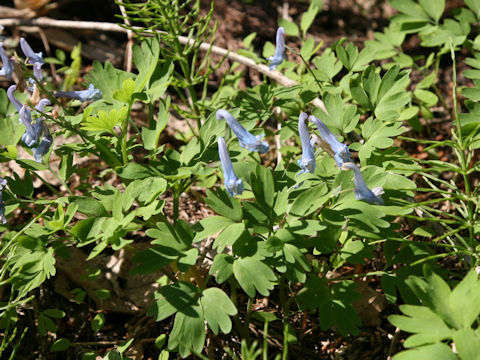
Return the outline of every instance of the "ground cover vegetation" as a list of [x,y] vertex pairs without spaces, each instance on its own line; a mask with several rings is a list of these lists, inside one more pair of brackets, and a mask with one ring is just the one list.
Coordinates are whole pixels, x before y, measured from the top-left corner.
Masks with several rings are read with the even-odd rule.
[[[246,34],[237,52],[222,52],[214,44],[217,33],[213,2],[209,8],[195,0],[117,1],[123,11],[117,22],[134,35],[133,70],[124,71],[106,60],[83,70],[80,44],[68,55],[59,50],[51,57],[22,38],[15,41],[9,27],[3,30],[0,50],[4,88],[0,89],[0,162],[16,165],[17,172],[2,169],[0,185],[0,309],[0,358],[91,359],[193,358],[210,359],[378,359],[478,359],[480,348],[478,317],[480,313],[479,171],[480,123],[480,0],[469,0],[449,7],[443,0],[390,0],[395,13],[381,29],[360,45],[345,37],[326,45],[309,33],[326,5],[320,0],[289,4],[304,9],[297,19],[280,18],[269,42],[259,33]],[[245,83],[247,70],[261,74],[256,83]],[[417,41],[417,52],[408,52],[408,42]]]

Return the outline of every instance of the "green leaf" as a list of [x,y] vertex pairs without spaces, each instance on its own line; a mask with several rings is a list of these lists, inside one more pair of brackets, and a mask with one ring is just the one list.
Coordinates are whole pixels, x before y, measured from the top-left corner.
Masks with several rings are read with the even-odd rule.
[[233,223],[231,219],[221,216],[211,216],[213,217],[208,217],[201,220],[194,226],[195,233],[194,242],[200,241],[221,231]]
[[414,96],[422,103],[429,107],[433,106],[438,103],[438,99],[437,95],[427,90],[420,89],[416,89],[414,92]]
[[315,3],[311,2],[307,11],[303,13],[302,18],[301,16],[300,28],[302,31],[304,36],[312,24],[315,19],[316,16],[320,9]]
[[455,346],[456,351],[462,360],[478,360],[480,352],[480,338],[474,330],[470,328],[466,328],[458,331],[453,335],[453,339]]
[[435,343],[437,344],[428,345],[420,347],[406,351],[401,352],[395,355],[391,360],[418,360],[422,359],[427,360],[458,360],[458,357],[453,353],[451,348],[447,345],[443,343]]
[[62,351],[67,349],[71,344],[70,340],[69,340],[65,338],[59,338],[61,339],[57,339],[51,347],[50,350],[52,352]]
[[230,246],[234,245],[236,241],[240,238],[243,233],[245,229],[245,223],[234,223],[227,226],[222,232],[215,240],[213,247],[215,249],[219,252],[222,252],[226,246]]
[[256,289],[261,295],[268,296],[270,290],[274,289],[274,283],[276,280],[276,276],[270,268],[258,259],[246,257],[244,258],[236,259],[233,265],[233,272],[235,277],[244,291],[246,292],[248,296],[253,298],[255,294]]
[[445,6],[445,0],[419,0],[419,4],[428,15],[429,15],[437,24],[443,13]]
[[65,316],[66,315],[65,312],[62,311],[57,309],[48,309],[41,312],[47,316],[54,318],[61,318]]
[[129,104],[132,100],[132,96],[134,93],[136,89],[136,84],[134,80],[130,78],[128,78],[123,81],[121,89],[119,89],[115,90],[112,96],[113,98],[114,99],[126,104]]
[[480,282],[477,274],[475,271],[471,270],[464,278],[452,291],[450,297],[450,305],[452,312],[452,316],[461,327],[470,327],[477,319],[480,314]]
[[130,339],[125,341],[119,345],[117,347],[117,351],[121,353],[119,354],[123,354],[133,342],[134,340],[134,338],[132,338]]
[[251,173],[250,177],[252,190],[254,194],[258,204],[263,207],[267,214],[271,214],[274,203],[275,197],[275,189],[273,175],[271,170],[260,166],[256,166],[255,173]]
[[428,15],[425,12],[417,3],[412,0],[390,0],[390,4],[396,9],[401,12],[409,16],[409,21],[416,20],[423,20],[428,21],[429,19]]
[[155,292],[155,302],[150,307],[147,312],[147,315],[155,317],[155,321],[161,321],[179,311],[193,317],[199,314],[192,309],[191,306],[194,302],[194,297],[198,290],[199,289],[192,284],[187,282],[180,282],[163,287]]
[[328,191],[326,184],[321,184],[302,192],[299,196],[296,197],[293,203],[289,213],[292,215],[300,217],[308,215],[315,211],[327,201],[330,195],[327,191]]
[[205,329],[203,312],[201,305],[197,303],[190,306],[188,312],[178,312],[175,317],[174,325],[169,338],[168,347],[171,351],[177,349],[183,359],[188,356],[192,351],[199,353],[201,352],[204,344],[206,334]]
[[156,120],[152,117],[148,128],[146,127],[142,127],[142,139],[145,149],[154,151],[157,150],[158,142],[160,135],[166,127],[169,117],[169,113],[168,111],[170,103],[170,98],[168,98],[165,105],[161,102],[159,102],[157,116]]
[[414,335],[410,336],[404,343],[405,347],[416,347],[422,345],[438,342],[452,337],[453,331],[444,322],[441,317],[428,308],[423,306],[411,305],[400,305],[400,310],[407,316],[401,315],[392,315],[388,318],[391,323],[404,331],[414,333]]
[[158,336],[155,341],[155,345],[158,349],[162,349],[166,341],[166,335],[164,334],[162,334]]
[[81,128],[84,130],[98,133],[102,133],[106,132],[116,135],[113,129],[116,125],[121,123],[127,115],[127,108],[128,107],[124,106],[118,110],[114,108],[109,111],[109,114],[103,110],[99,110],[96,116],[88,116],[82,123]]
[[319,277],[315,275],[309,275],[302,290],[298,293],[297,298],[301,310],[312,309],[318,308],[321,327],[325,330],[335,325],[343,335],[350,333],[354,334],[358,333],[358,327],[361,323],[359,318],[352,305],[352,302],[359,299],[361,295],[353,290],[356,286],[353,281],[342,281],[331,286],[327,286],[325,279]]
[[130,183],[124,193],[124,200],[123,209],[128,210],[132,204],[133,199],[137,199],[142,203],[148,204],[152,202],[157,199],[160,195],[164,193],[168,185],[166,180],[160,177],[149,177],[142,180],[136,180]]
[[217,283],[220,284],[224,282],[230,278],[233,273],[233,267],[234,259],[231,255],[225,254],[219,254],[215,256],[209,272],[210,275],[215,275]]
[[200,303],[202,307],[205,318],[209,326],[214,333],[218,336],[219,328],[226,334],[230,333],[232,326],[230,316],[233,316],[237,314],[237,310],[235,306],[228,296],[220,288],[212,287],[203,291],[200,299]]
[[285,33],[290,36],[294,36],[298,37],[299,35],[299,30],[296,24],[292,22],[282,18],[279,18],[278,21],[279,26],[283,26],[285,30]]
[[151,170],[147,167],[143,165],[135,163],[132,162],[121,168],[117,169],[117,172],[119,176],[123,178],[128,180],[143,179],[153,175],[157,175],[156,173]]
[[38,328],[40,335],[44,336],[49,332],[56,333],[57,329],[53,321],[48,317],[42,314],[41,313],[38,319]]
[[132,49],[133,61],[139,71],[138,75],[135,82],[136,83],[134,91],[139,92],[143,90],[146,85],[149,81],[156,68],[159,61],[160,47],[160,41],[158,37],[143,40],[140,46],[134,45]]
[[100,201],[90,197],[79,197],[75,196],[69,198],[70,203],[78,205],[78,212],[82,213],[88,216],[107,216],[109,215],[105,208]]
[[183,251],[178,260],[177,265],[178,269],[183,272],[187,272],[190,267],[191,266],[195,264],[198,258],[198,254],[199,252],[197,248],[192,248],[185,251]]
[[94,84],[95,88],[101,90],[104,100],[113,99],[113,94],[116,90],[121,88],[124,80],[128,78],[135,78],[134,74],[127,72],[114,68],[112,64],[108,61],[102,66],[101,62],[95,61],[93,64],[93,68],[85,77],[86,82]]
[[105,323],[105,315],[102,313],[100,313],[96,315],[92,321],[91,326],[92,330],[96,333],[97,332],[102,328]]
[[132,270],[132,274],[149,274],[159,270],[166,266],[178,258],[181,254],[180,249],[181,245],[179,243],[170,241],[163,241],[162,244],[156,244],[145,250],[140,252],[133,257],[132,262],[138,265]]
[[226,217],[236,222],[240,222],[242,219],[242,209],[237,199],[230,196],[228,194],[225,190],[219,188],[216,191],[208,189],[206,193],[207,195],[206,201],[209,206],[216,212],[221,215]]
[[465,4],[474,12],[477,18],[480,18],[480,0],[464,0]]

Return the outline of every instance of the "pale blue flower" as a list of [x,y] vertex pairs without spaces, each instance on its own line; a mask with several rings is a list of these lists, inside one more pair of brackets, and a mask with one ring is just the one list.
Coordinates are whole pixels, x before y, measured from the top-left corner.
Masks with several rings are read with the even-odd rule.
[[237,177],[234,171],[233,167],[228,151],[226,143],[223,137],[219,137],[217,142],[218,146],[219,155],[223,170],[225,187],[227,191],[231,196],[240,195],[244,190],[244,186],[242,180]]
[[307,125],[306,126],[305,122],[309,116],[304,112],[302,112],[299,117],[298,125],[298,129],[302,145],[302,156],[300,160],[297,160],[298,165],[303,169],[299,172],[299,175],[308,172],[313,173],[316,166],[316,162],[314,153],[314,149],[310,141],[310,136]]
[[48,127],[44,124],[43,123],[44,127],[45,135],[41,143],[39,144],[38,148],[32,148],[33,153],[34,157],[37,162],[41,162],[44,155],[47,154],[53,142],[53,139],[49,132]]
[[93,84],[90,84],[88,89],[80,91],[58,92],[55,93],[55,96],[60,97],[64,97],[76,99],[82,102],[89,101],[95,101],[101,99],[103,95],[101,91],[100,90],[95,88]]
[[279,27],[276,34],[276,43],[275,52],[273,56],[272,57],[268,57],[267,60],[271,61],[269,65],[269,69],[272,70],[276,68],[280,63],[282,63],[285,58],[285,41],[284,37],[285,31],[283,27]]
[[[43,122],[44,120],[43,116],[41,116],[37,118],[33,128],[35,136],[35,144],[39,144],[40,138],[44,132],[45,127]],[[50,100],[46,99],[41,99],[35,108],[36,111],[43,113],[44,111],[44,107],[49,105],[51,104]]]
[[[14,95],[14,93],[16,89],[16,85],[11,85],[7,90],[7,96],[10,101],[15,107],[18,113],[22,109],[23,105]],[[19,119],[20,124],[21,123],[21,119]]]
[[2,67],[0,70],[0,76],[5,76],[8,81],[10,79],[13,72],[13,66],[11,61],[8,56],[3,47],[3,42],[0,42],[0,56],[2,63]]
[[25,127],[26,131],[21,138],[24,143],[29,147],[33,146],[35,144],[35,140],[36,136],[35,133],[34,128],[31,123],[31,115],[30,111],[26,108],[25,104],[20,110],[19,115],[20,113],[20,121]]
[[5,179],[1,178],[0,179],[0,220],[2,224],[4,224],[6,223],[5,210],[5,205],[3,201],[2,191],[5,186],[6,186],[7,182]]
[[228,125],[232,130],[235,134],[239,140],[240,146],[248,150],[258,152],[262,154],[269,150],[269,144],[265,141],[262,140],[264,136],[263,134],[254,136],[249,132],[227,111],[223,109],[221,109],[216,112],[216,116],[218,120],[225,119]]
[[43,57],[43,53],[41,52],[35,53],[30,46],[26,40],[22,37],[21,39],[20,37],[20,46],[22,50],[22,51],[27,58],[28,59],[28,63],[34,65],[32,64],[38,63],[43,64],[44,62]]
[[354,163],[350,162],[345,162],[340,168],[345,171],[352,170],[354,171],[354,175],[355,195],[356,199],[360,200],[364,200],[369,203],[374,204],[383,205],[384,203],[383,199],[380,197],[384,192],[382,187],[376,187],[371,190],[368,188],[365,182],[360,170]]
[[338,141],[338,139],[333,135],[325,124],[315,116],[311,115],[309,118],[309,120],[315,123],[319,132],[321,137],[319,139],[320,145],[329,155],[333,157],[336,162],[338,167],[342,166],[344,162],[351,162],[352,160],[348,147],[344,144]]
[[24,38],[20,38],[20,46],[22,50],[22,51],[28,60],[28,63],[33,65],[33,73],[35,78],[39,81],[41,81],[43,77],[43,75],[41,71],[41,67],[42,67],[44,63],[43,56],[42,52],[35,53],[32,49],[28,43]]

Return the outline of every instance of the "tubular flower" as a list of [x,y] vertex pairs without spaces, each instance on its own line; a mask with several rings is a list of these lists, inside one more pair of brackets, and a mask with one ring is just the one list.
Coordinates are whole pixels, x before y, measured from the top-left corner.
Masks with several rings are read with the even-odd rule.
[[358,167],[354,163],[350,162],[345,162],[340,168],[345,171],[352,170],[354,171],[354,175],[355,195],[356,199],[360,200],[364,200],[369,203],[374,204],[383,205],[384,203],[383,199],[380,197],[384,192],[382,187],[377,187],[370,190],[367,186],[361,173]]
[[[19,113],[22,108],[23,104],[14,96],[14,93],[16,89],[16,85],[11,85],[7,90],[7,96],[10,101],[15,107]],[[22,121],[20,120],[19,120],[20,122]]]
[[8,56],[3,47],[3,42],[0,42],[0,57],[2,61],[2,67],[0,70],[0,76],[5,76],[8,81],[10,79],[13,72],[13,67],[11,62]]
[[346,162],[351,162],[352,160],[348,147],[344,144],[338,141],[338,139],[333,135],[325,124],[315,116],[311,115],[309,118],[309,120],[315,123],[319,132],[321,137],[319,142],[321,147],[336,161],[338,167],[340,167]]
[[33,146],[35,143],[36,134],[35,133],[34,128],[31,123],[31,114],[29,110],[27,109],[25,105],[20,109],[19,115],[20,113],[20,121],[25,127],[26,131],[24,135],[22,137],[22,141],[29,147]]
[[100,90],[95,88],[93,84],[90,84],[88,89],[80,91],[58,92],[56,92],[55,96],[60,97],[65,97],[69,98],[76,99],[82,102],[89,101],[95,101],[101,99],[103,95],[101,91]]
[[39,81],[41,81],[43,77],[41,70],[41,68],[44,63],[43,56],[42,52],[35,53],[32,49],[28,43],[24,38],[20,38],[20,46],[22,50],[22,51],[27,58],[28,59],[28,63],[33,65],[33,69],[34,77]]
[[5,210],[5,205],[2,198],[2,191],[5,186],[6,186],[7,182],[5,179],[1,178],[0,179],[0,220],[2,224],[4,224],[6,223]]
[[299,133],[302,145],[302,156],[300,160],[297,160],[298,165],[303,169],[299,172],[299,175],[308,172],[313,173],[316,166],[316,163],[314,153],[314,148],[311,143],[307,125],[306,126],[305,122],[309,116],[304,112],[302,112],[299,117],[298,126]]
[[44,137],[42,141],[37,148],[32,148],[33,154],[36,162],[41,162],[43,157],[49,150],[53,142],[53,139],[49,131],[47,126],[43,123],[44,131]]
[[276,68],[280,63],[282,63],[285,58],[285,41],[284,37],[285,31],[283,27],[279,27],[277,30],[276,37],[276,44],[274,56],[267,58],[267,60],[271,61],[269,65],[269,69],[272,70]]
[[228,151],[225,141],[223,137],[219,137],[217,142],[218,146],[219,155],[223,170],[224,176],[225,187],[228,192],[231,196],[240,195],[244,190],[244,186],[242,180],[237,177],[234,171],[233,167]]
[[[43,122],[44,120],[43,116],[39,117],[38,117],[33,127],[34,132],[35,136],[35,144],[37,144],[40,142],[40,138],[46,127]],[[46,99],[41,99],[35,108],[35,110],[39,111],[40,112],[44,112],[44,107],[51,104],[50,100]]]
[[262,140],[264,136],[263,134],[254,136],[249,132],[227,111],[223,109],[219,109],[216,113],[217,120],[225,119],[228,125],[232,130],[235,134],[239,140],[240,146],[248,150],[258,152],[262,154],[269,150],[269,144],[265,141]]

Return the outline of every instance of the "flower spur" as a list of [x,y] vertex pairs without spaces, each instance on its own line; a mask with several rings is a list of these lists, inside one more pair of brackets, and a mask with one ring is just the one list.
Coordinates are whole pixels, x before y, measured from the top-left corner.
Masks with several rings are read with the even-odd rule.
[[354,163],[350,162],[345,162],[340,168],[345,171],[353,170],[354,174],[355,195],[356,199],[360,200],[364,200],[369,203],[374,204],[383,205],[384,203],[383,199],[380,197],[384,192],[383,187],[376,187],[371,190],[368,188],[366,184],[359,168]]
[[266,58],[267,60],[271,61],[269,65],[269,70],[273,70],[281,63],[285,60],[285,41],[284,34],[285,36],[285,31],[283,27],[279,27],[277,30],[276,37],[276,44],[274,56]]
[[321,137],[319,139],[320,146],[336,161],[338,167],[340,167],[346,162],[351,162],[352,160],[351,155],[349,151],[348,146],[338,141],[339,140],[335,137],[324,123],[313,115],[308,118],[316,125]]
[[298,165],[302,168],[298,175],[308,172],[312,174],[316,166],[316,162],[314,154],[314,149],[310,141],[310,137],[307,126],[305,122],[309,116],[304,112],[299,115],[298,128],[302,146],[302,156],[300,160],[297,160]]
[[242,180],[237,177],[234,171],[233,167],[224,138],[220,136],[217,141],[218,147],[219,156],[222,166],[224,174],[224,179],[225,187],[227,191],[231,196],[240,195],[244,190],[244,186]]
[[229,112],[223,109],[219,109],[216,113],[217,120],[225,119],[228,125],[235,134],[239,140],[240,146],[248,150],[258,152],[262,154],[269,150],[269,144],[265,141],[262,140],[264,136],[263,134],[254,136],[249,132],[239,123],[237,119],[232,116]]

